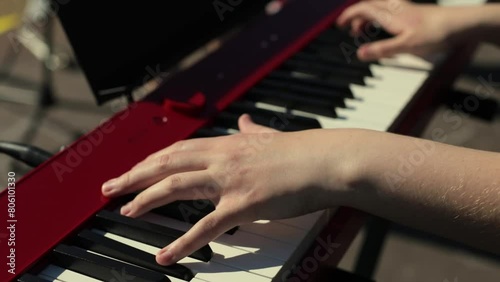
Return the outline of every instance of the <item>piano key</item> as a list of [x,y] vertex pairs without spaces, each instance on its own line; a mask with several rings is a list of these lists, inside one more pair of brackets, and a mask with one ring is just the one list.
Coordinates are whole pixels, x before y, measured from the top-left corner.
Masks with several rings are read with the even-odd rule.
[[294,245],[298,245],[305,236],[307,232],[304,230],[291,226],[279,223],[278,221],[260,220],[249,224],[241,225],[239,230],[259,235],[279,241],[290,244]]
[[342,78],[355,79],[357,78],[361,80],[363,76],[367,76],[371,74],[369,72],[358,69],[352,69],[331,65],[314,62],[310,62],[297,59],[293,57],[286,61],[282,64],[282,68],[295,71],[314,74],[315,76],[327,78],[338,77]]
[[330,129],[339,128],[359,128],[375,130],[384,130],[386,125],[376,121],[370,120],[365,116],[359,117],[351,115],[335,119],[327,117],[321,116],[316,116],[306,112],[292,111],[293,114],[303,116],[315,116],[320,124],[322,125],[322,128],[332,128]]
[[352,94],[348,86],[352,83],[350,81],[340,80],[336,81],[330,80],[326,80],[315,78],[309,77],[299,77],[293,76],[290,72],[279,70],[270,73],[267,77],[273,79],[284,81],[290,83],[302,85],[308,85],[314,87],[320,88],[321,89],[325,89],[338,90],[345,93],[347,97],[351,98]]
[[[259,221],[248,225],[257,225],[261,226],[265,223],[266,230],[255,228],[247,228],[252,232],[242,232],[241,230],[234,236],[230,236],[223,234],[211,243],[213,250],[217,254],[222,253],[227,259],[230,253],[236,255],[242,253],[237,251],[232,251],[231,249],[223,248],[220,244],[247,251],[255,254],[278,259],[281,261],[286,261],[305,238],[310,230],[298,229],[275,221],[271,222],[267,221]],[[186,231],[190,229],[191,225],[178,221],[162,217],[154,214],[149,213],[141,217],[145,220],[158,224],[172,227],[179,230]],[[281,238],[284,236],[290,236],[291,240],[302,237],[302,239],[295,241],[295,244],[288,244],[282,241],[269,238],[270,233],[272,237],[277,235]],[[212,262],[217,262],[238,268],[248,268],[244,265],[236,264],[233,262],[220,261],[219,257],[215,255]],[[323,210],[322,212],[314,213],[307,215],[309,221],[316,223],[324,214]],[[276,268],[264,270],[254,270],[254,272],[264,275],[270,276],[274,270],[278,272],[280,267]],[[252,243],[261,248],[248,245]],[[296,219],[289,219],[293,223]],[[261,257],[260,261],[265,261]],[[281,257],[277,254],[283,254]]]
[[[315,119],[321,124],[322,128],[363,128],[377,130],[382,130],[379,128],[384,128],[386,124],[381,124],[373,121],[373,117],[366,117],[359,119],[358,117],[352,118],[352,116],[346,117],[344,112],[342,113],[344,116],[337,118],[332,118],[298,110],[291,110],[291,113],[296,116],[310,117]],[[288,109],[277,106],[260,102],[255,104],[257,107],[265,109],[271,109],[277,112],[286,112]],[[339,111],[338,107],[336,110]]]
[[324,213],[324,211],[318,211],[313,213],[300,216],[288,219],[278,220],[277,221],[283,224],[288,225],[305,230],[309,230],[314,226],[315,222],[314,220],[311,220],[311,218],[317,218],[321,217],[322,213]]
[[87,252],[84,250],[76,247],[60,244],[54,248],[51,254],[54,263],[61,267],[77,272],[96,279],[108,281],[112,279],[118,280],[122,279],[129,280],[133,279],[134,281],[143,282],[165,282],[170,281],[166,276],[160,273],[117,261]]
[[344,32],[338,29],[327,29],[318,35],[314,40],[314,42],[320,42],[325,43],[331,46],[336,46],[343,41],[348,40],[352,40],[352,39],[347,32]]
[[[165,247],[183,235],[183,232],[163,226],[153,224],[140,220],[123,216],[109,211],[103,210],[96,215],[93,222],[93,227],[97,228],[143,242],[161,248]],[[192,254],[191,257],[204,261],[209,261],[211,258],[213,253],[209,245],[206,245]]]
[[27,273],[23,275],[16,281],[23,282],[49,282],[51,281],[44,278],[39,277],[29,273]]
[[[283,261],[275,258],[254,253],[245,250],[221,243],[217,239],[210,243],[210,245],[214,252],[214,256],[210,262],[215,262],[229,266],[233,268],[240,269],[271,278],[274,277],[281,267]],[[188,231],[191,226],[178,221],[178,224],[174,225],[173,220],[149,213],[141,218],[143,219],[156,224],[165,226],[174,227],[178,230]]]
[[304,52],[317,55],[324,58],[343,64],[345,64],[349,67],[353,67],[355,68],[359,67],[363,68],[371,63],[378,64],[378,62],[369,62],[361,61],[356,54],[358,47],[355,42],[353,38],[348,39],[350,40],[344,41],[344,45],[339,44],[333,45],[323,41],[317,40],[312,41],[310,44],[303,49]]
[[[180,260],[178,263],[184,265],[193,271],[195,278],[190,281],[197,282],[201,280],[210,282],[223,281],[254,281],[259,282],[270,281],[270,278],[243,270],[231,267],[225,264],[222,264],[215,261],[211,261],[207,263],[187,257]],[[150,245],[105,231],[104,236],[142,250],[155,255],[160,249],[154,246]]]
[[384,130],[387,125],[386,122],[388,121],[380,121],[380,118],[376,116],[364,115],[359,116],[359,112],[352,109],[344,109],[336,108],[336,111],[340,113],[338,118],[333,118],[315,114],[299,110],[293,110],[289,111],[285,108],[260,102],[256,103],[256,105],[259,108],[272,110],[276,112],[291,112],[294,116],[309,117],[316,119],[320,124],[322,128],[362,128],[376,130]]
[[175,264],[168,266],[162,266],[157,264],[154,256],[150,254],[110,239],[89,230],[83,230],[72,240],[72,244],[84,249],[88,250],[110,257],[143,267],[150,270],[154,270],[162,273],[188,281],[194,277],[193,273],[187,268],[179,264]]
[[327,98],[334,98],[332,97],[341,98],[348,98],[353,95],[350,92],[338,90],[322,89],[318,87],[312,87],[307,85],[295,84],[285,81],[275,80],[277,79],[264,78],[258,85],[265,87],[269,89],[273,89],[282,91],[286,92],[299,93],[303,95],[308,96]]
[[371,108],[377,109],[377,105],[385,105],[390,106],[391,109],[396,109],[405,105],[409,100],[418,90],[420,86],[430,74],[426,71],[422,71],[390,67],[372,66],[372,68],[382,79],[375,79],[367,78],[367,84],[371,85],[371,87],[359,87],[352,84],[351,89],[356,97],[361,98],[367,105],[376,105]]
[[[359,76],[360,73],[366,75],[371,76],[371,73],[369,67],[372,64],[378,64],[378,62],[370,62],[360,61],[357,57],[355,53],[351,54],[346,54],[344,52],[341,48],[336,48],[331,46],[327,46],[319,44],[313,42],[301,51],[296,54],[293,58],[306,62],[314,63],[318,63],[321,65],[327,65],[332,66],[336,68],[341,68],[348,70],[356,70]],[[349,55],[349,57],[345,56]]]
[[[38,276],[42,277],[48,281],[59,282],[72,282],[76,281],[81,282],[100,282],[100,281],[73,271],[58,267],[59,266],[50,265],[44,269]],[[185,282],[185,280],[177,279],[179,278],[171,277],[167,276],[171,282]],[[205,281],[194,278],[189,281],[192,282],[207,282]],[[113,281],[120,282],[125,281],[122,279],[118,278]],[[66,280],[61,280],[53,278],[58,276],[63,278]],[[112,281],[114,280],[109,280]],[[135,280],[130,280],[133,281]]]
[[[358,61],[353,59],[349,60],[341,53],[339,49],[329,47],[325,51],[318,53],[318,50],[314,53],[303,51],[296,54],[293,58],[296,59],[314,64],[339,68],[356,70],[358,74],[362,74],[368,76],[372,75],[371,71],[369,67],[372,63]],[[337,50],[335,51],[332,54],[332,50]],[[315,45],[312,43],[311,47]],[[355,57],[355,55],[352,56]]]
[[[224,234],[218,237],[215,241],[222,244],[240,249],[249,252],[260,254],[280,260],[285,262],[291,255],[293,250],[292,245],[256,234],[240,231],[235,236],[231,236]],[[174,219],[163,217],[152,213],[148,213],[141,217],[143,220],[157,224],[168,226],[185,232],[189,230],[192,226],[192,225]],[[311,220],[311,216],[307,219]]]
[[333,98],[313,97],[306,95],[302,95],[289,92],[263,88],[258,86],[251,89],[243,98],[249,100],[256,102],[264,102],[287,108],[298,109],[304,108],[311,109],[312,113],[324,114],[328,116],[335,117],[336,115],[334,107],[344,107],[345,103],[343,98]]
[[345,101],[347,107],[335,109],[339,118],[335,119],[316,115],[302,111],[293,110],[291,113],[298,116],[306,116],[317,119],[323,128],[363,128],[377,130],[386,130],[392,123],[401,110],[403,106],[407,104],[409,100],[428,76],[428,72],[410,69],[402,69],[388,66],[372,65],[370,67],[376,76],[372,78],[368,77],[364,79],[367,81],[366,86],[353,84],[350,87],[353,94],[356,99],[352,100],[350,99]]
[[[215,209],[213,203],[208,200],[188,200],[184,201],[177,201],[157,208],[153,209],[154,212],[179,219],[180,220],[188,222],[196,222],[207,214],[212,213]],[[172,215],[175,214],[175,217]],[[190,218],[193,217],[194,219]]]
[[[433,63],[414,55],[410,54],[399,54],[389,58],[384,58],[379,61],[382,66],[389,66],[403,68],[412,68],[418,70],[431,71],[434,65]],[[439,60],[440,58],[438,55],[437,59]],[[441,55],[443,54],[438,54]]]
[[255,123],[277,129],[283,131],[295,131],[306,130],[320,127],[319,123],[315,119],[307,117],[298,117],[285,113],[280,113],[258,108],[254,104],[248,102],[238,102],[238,104],[233,103],[227,110],[219,114],[216,118],[216,123],[231,128],[237,128],[238,126],[237,121],[241,114],[248,113],[251,115],[252,119]]
[[40,272],[39,276],[49,279],[49,281],[56,281],[71,282],[75,281],[82,282],[100,282],[100,280],[95,279],[91,277],[87,276],[71,270],[67,269],[51,264],[50,264]]
[[[206,200],[198,200],[194,201],[177,201],[154,209],[150,212],[161,215],[175,219],[193,224],[197,223],[200,220],[208,214],[215,210],[214,205],[210,201]],[[239,227],[234,227],[225,233],[233,235]]]
[[66,282],[55,278],[54,278],[41,274],[39,274],[39,277],[47,280],[53,282]]
[[192,138],[206,138],[213,137],[224,136],[230,134],[226,131],[228,130],[223,130],[220,128],[213,128],[215,127],[209,128],[205,127],[196,131],[191,137]]

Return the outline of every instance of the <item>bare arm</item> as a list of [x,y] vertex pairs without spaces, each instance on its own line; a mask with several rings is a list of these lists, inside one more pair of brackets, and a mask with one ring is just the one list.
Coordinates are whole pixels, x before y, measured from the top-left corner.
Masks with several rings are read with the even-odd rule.
[[[359,130],[352,130],[346,133],[355,145],[364,148],[356,157],[357,161],[353,168],[354,173],[349,181],[349,186],[352,193],[347,200],[348,205],[411,227],[428,231],[490,251],[500,253],[500,246],[497,242],[500,238],[500,154],[457,147],[429,141],[390,134]],[[361,144],[355,140],[363,140]]]
[[400,53],[410,53],[418,55],[428,55],[460,44],[481,41],[487,41],[500,44],[499,34],[500,30],[500,4],[488,4],[480,6],[446,7],[431,5],[414,4],[405,0],[382,0],[378,1],[362,1],[349,7],[339,16],[337,23],[345,28],[350,25],[353,35],[370,34],[367,24],[375,22],[383,27],[395,37],[389,39],[368,43],[361,45],[358,51],[358,57],[363,60],[373,60],[394,55]]
[[469,19],[472,23],[473,28],[470,30],[478,31],[478,39],[484,41],[490,42],[495,44],[500,45],[500,4],[496,3],[497,4],[489,4],[482,6],[476,8],[468,14]]
[[232,136],[181,141],[150,156],[123,175],[103,185],[103,195],[113,197],[136,191],[142,191],[136,198],[121,209],[122,214],[136,218],[154,208],[176,200],[209,199],[216,205],[216,210],[197,223],[182,237],[158,253],[157,260],[160,264],[170,264],[188,255],[232,227],[260,219],[278,219],[291,217],[338,205],[351,206],[411,226],[430,231],[483,248],[500,253],[498,241],[500,230],[500,158],[498,154],[460,148],[381,132],[353,129],[317,130],[289,133],[281,133],[252,123],[247,115],[239,120],[241,133]]

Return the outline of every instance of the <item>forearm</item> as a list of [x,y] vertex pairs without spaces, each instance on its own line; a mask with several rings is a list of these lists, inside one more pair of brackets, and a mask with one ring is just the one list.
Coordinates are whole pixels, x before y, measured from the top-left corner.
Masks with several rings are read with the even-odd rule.
[[[377,133],[369,131],[353,130],[349,134],[347,151],[355,152],[350,165],[352,174],[348,180],[349,192],[345,200],[347,206],[351,206],[402,224],[434,233],[478,247],[500,253],[498,242],[500,238],[500,156],[495,153],[479,151],[451,146],[434,142],[384,133]],[[358,146],[363,150],[356,150],[354,146]]]
[[500,44],[500,4],[486,4],[486,5],[467,7],[456,7],[444,8],[446,9],[450,9],[449,15],[446,23],[452,30],[448,39],[454,44],[459,43],[465,43],[471,40],[478,41],[483,41]]

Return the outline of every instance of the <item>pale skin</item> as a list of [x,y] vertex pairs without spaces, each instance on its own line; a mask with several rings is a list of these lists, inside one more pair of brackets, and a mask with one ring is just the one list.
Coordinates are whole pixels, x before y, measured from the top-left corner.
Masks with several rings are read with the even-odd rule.
[[394,36],[393,38],[361,45],[357,53],[359,59],[368,61],[391,56],[400,53],[410,53],[418,55],[429,55],[457,45],[463,43],[482,40],[500,44],[498,33],[500,26],[500,4],[491,4],[479,6],[449,7],[439,7],[435,5],[419,5],[403,0],[371,0],[358,3],[347,8],[340,16],[337,21],[338,25],[342,27],[350,26],[352,34],[356,36],[363,34],[369,35],[368,23],[377,23]]
[[[134,200],[121,208],[121,214],[132,217],[138,217],[154,208],[177,200],[210,199],[217,209],[197,223],[183,236],[159,252],[156,257],[158,264],[167,265],[176,262],[235,226],[261,219],[279,219],[292,217],[334,206],[349,206],[413,227],[428,231],[496,253],[500,253],[500,175],[500,154],[463,148],[387,133],[358,129],[324,129],[290,133],[283,133],[253,123],[248,115],[243,115],[239,121],[240,133],[232,136],[181,141],[153,154],[122,175],[105,183],[102,188],[104,196],[115,197],[134,192],[140,193]],[[384,43],[392,50],[386,52],[382,43],[372,43],[361,48],[357,55],[362,59],[374,59],[402,52],[418,51],[416,45],[432,51],[442,47],[438,42],[444,38],[458,38],[477,28],[476,34],[486,35],[500,28],[500,21],[488,11],[494,10],[500,15],[499,5],[493,5],[482,14],[471,8],[458,11],[470,26],[450,28],[446,32],[464,33],[455,35],[443,35],[437,25],[430,29],[434,34],[425,34],[415,31],[433,24],[423,15],[443,8],[413,5],[402,1],[406,12],[410,12],[417,20],[405,26],[407,15],[399,12],[398,29],[387,29],[397,35],[392,43]],[[362,23],[374,20],[362,9],[375,8],[366,5],[379,5],[388,1],[364,1],[346,10],[339,18],[339,25],[352,25],[354,33],[359,32]],[[397,38],[412,33],[414,42],[410,49]]]

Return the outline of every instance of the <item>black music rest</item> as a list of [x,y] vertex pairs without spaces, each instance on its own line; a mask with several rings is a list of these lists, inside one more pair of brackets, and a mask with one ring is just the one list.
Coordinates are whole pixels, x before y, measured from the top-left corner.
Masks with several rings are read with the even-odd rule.
[[54,0],[59,8],[58,16],[73,48],[78,61],[82,68],[92,89],[98,104],[101,104],[115,98],[130,94],[133,89],[158,76],[162,76],[183,58],[209,41],[245,22],[262,11],[264,6],[270,0],[234,1],[204,1],[194,0],[172,1],[92,1],[77,0],[65,1],[61,5],[58,0]]

